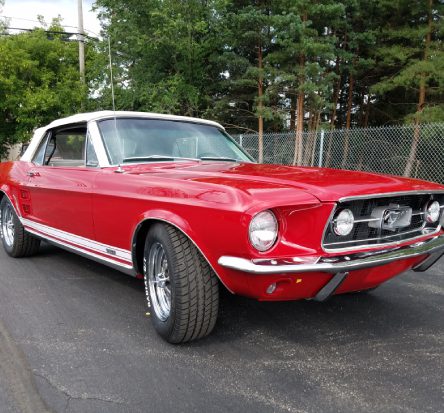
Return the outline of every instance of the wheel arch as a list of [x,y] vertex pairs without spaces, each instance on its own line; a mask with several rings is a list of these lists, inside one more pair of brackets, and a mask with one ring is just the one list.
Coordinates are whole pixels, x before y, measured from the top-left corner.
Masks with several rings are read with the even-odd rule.
[[197,243],[184,227],[188,227],[187,223],[182,218],[174,216],[165,217],[163,213],[161,214],[150,214],[150,216],[144,217],[137,225],[133,234],[131,246],[131,251],[133,264],[136,274],[143,274],[143,257],[145,240],[149,230],[154,224],[159,223],[167,224],[178,230],[186,236],[196,248],[214,272],[219,280],[228,291],[232,292],[226,285],[223,280]]
[[15,197],[11,196],[9,188],[5,186],[2,186],[0,189],[0,203],[5,196],[8,199],[12,206],[19,219],[21,219],[21,214],[16,201]]

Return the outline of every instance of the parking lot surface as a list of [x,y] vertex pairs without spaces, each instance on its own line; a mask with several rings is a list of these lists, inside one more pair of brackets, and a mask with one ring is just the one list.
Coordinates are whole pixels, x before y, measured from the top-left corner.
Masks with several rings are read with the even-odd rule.
[[444,259],[426,273],[407,273],[385,284],[370,294],[336,296],[326,303],[300,302],[263,303],[223,294],[221,311],[215,331],[206,339],[186,345],[174,346],[165,343],[156,335],[146,312],[143,283],[111,269],[45,244],[40,254],[32,258],[13,259],[0,252],[0,412],[175,412],[402,412],[442,412],[444,404]]

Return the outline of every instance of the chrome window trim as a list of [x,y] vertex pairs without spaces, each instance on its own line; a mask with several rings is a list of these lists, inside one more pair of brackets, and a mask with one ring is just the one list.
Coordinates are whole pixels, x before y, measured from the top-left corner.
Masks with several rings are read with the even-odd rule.
[[91,142],[96,152],[97,157],[99,165],[98,166],[102,168],[112,166],[109,162],[106,150],[96,120],[93,120],[87,123],[89,135],[90,133]]
[[[43,166],[45,158],[47,145],[50,140],[52,136],[53,132],[52,130],[47,130],[39,140],[37,145],[35,148],[30,161],[33,165],[38,166]],[[43,154],[43,162],[41,163],[36,162],[36,157],[41,146],[42,144],[44,149]]]
[[[215,124],[204,122],[200,122],[200,120],[192,118],[176,119],[159,118],[147,116],[140,116],[123,115],[115,117],[118,119],[138,119],[153,120],[168,121],[182,123],[188,123],[207,126],[212,126],[221,131],[227,139],[231,141],[249,160],[236,160],[236,163],[257,163],[251,155],[235,141],[233,137],[227,133],[224,127],[216,123]],[[98,124],[103,121],[112,120],[114,116],[107,116],[90,122],[94,122],[97,133],[100,138],[101,144],[103,148],[106,159],[106,167],[118,167],[123,165],[111,163],[111,157],[108,152],[106,145]],[[178,157],[172,162],[181,162],[193,160],[199,162],[204,161],[200,159],[185,158],[181,159]],[[173,161],[152,161],[151,159],[150,164],[164,163]],[[139,164],[143,164],[147,162],[137,162],[131,163],[132,165]]]

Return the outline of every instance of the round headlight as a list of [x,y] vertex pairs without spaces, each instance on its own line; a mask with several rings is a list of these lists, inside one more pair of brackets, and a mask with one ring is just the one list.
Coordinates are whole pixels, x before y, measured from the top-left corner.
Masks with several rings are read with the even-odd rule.
[[276,240],[278,233],[278,226],[277,221],[275,215],[271,211],[267,210],[259,213],[253,218],[250,224],[249,229],[249,235],[250,241],[253,247],[262,252],[267,250],[271,248],[274,244]]
[[351,210],[347,209],[344,209],[337,213],[333,221],[333,229],[336,235],[343,236],[350,234],[354,226],[354,216]]
[[432,201],[427,204],[425,211],[425,218],[426,222],[431,224],[437,222],[439,218],[440,212],[440,205],[438,201]]

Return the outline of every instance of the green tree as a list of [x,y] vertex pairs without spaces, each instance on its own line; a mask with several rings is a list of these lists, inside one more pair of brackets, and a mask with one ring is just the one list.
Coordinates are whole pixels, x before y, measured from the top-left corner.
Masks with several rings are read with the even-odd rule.
[[[61,34],[50,34],[41,29],[30,32],[0,37],[0,102],[0,155],[4,156],[7,149],[11,144],[29,139],[34,128],[41,126],[57,118],[78,112],[85,101],[87,94],[86,87],[80,82],[78,66],[77,44],[66,41],[68,36]],[[49,27],[48,31],[63,31],[57,18]]]
[[267,57],[273,47],[274,27],[272,26],[274,14],[279,3],[278,1],[267,1],[263,0],[251,1],[236,0],[226,3],[225,9],[219,11],[220,18],[219,29],[224,42],[222,52],[216,60],[219,66],[218,91],[213,95],[216,102],[213,112],[221,114],[225,123],[240,129],[244,128],[258,131],[258,159],[261,163],[263,159],[263,137],[265,120],[272,121],[275,115],[270,108],[266,91],[271,81],[271,67],[266,63]]
[[[6,27],[6,21],[0,19],[0,34],[1,34],[5,31]],[[4,2],[4,0],[0,0],[0,17],[2,17],[1,14],[3,10]]]
[[217,34],[213,29],[214,15],[211,1],[191,0],[187,1],[159,0],[126,1],[120,0],[99,0],[96,4],[100,8],[105,30],[110,37],[117,85],[116,95],[118,108],[164,112],[194,116],[200,116],[204,109],[210,105],[210,100],[207,94],[208,85],[212,83],[210,58],[217,50]]
[[[343,13],[343,6],[339,3],[326,1],[322,2],[314,2],[303,0],[296,1],[284,1],[281,6],[280,13],[274,17],[275,39],[276,48],[270,55],[268,60],[274,69],[274,78],[270,91],[282,97],[281,101],[283,110],[289,111],[289,129],[295,131],[295,139],[294,164],[307,163],[313,158],[315,133],[329,106],[334,82],[336,76],[331,65],[335,58],[335,38],[332,34],[330,23]],[[311,131],[307,144],[303,145],[302,136],[303,130]]]
[[384,0],[379,0],[379,6],[385,22],[381,29],[381,45],[376,53],[377,62],[380,70],[385,73],[373,87],[371,91],[382,97],[381,104],[390,107],[399,106],[401,110],[389,111],[396,116],[395,120],[416,124],[415,131],[404,174],[410,176],[414,164],[421,135],[420,124],[424,122],[437,121],[444,121],[444,104],[442,103],[444,82],[444,55],[442,39],[444,28],[442,17],[444,10],[444,2],[437,0],[404,0],[397,2],[396,13],[391,2]]
[[[380,73],[379,80],[373,87],[371,91],[380,97],[380,108],[382,113],[388,109],[388,113],[394,117],[388,119],[389,122],[415,122],[444,121],[444,108],[442,104],[444,81],[444,57],[442,37],[444,32],[444,24],[442,18],[444,11],[444,2],[436,0],[404,0],[394,3],[384,0],[379,0],[378,4],[383,23],[381,27],[379,46],[375,51],[375,57],[378,69]],[[387,121],[387,118],[379,121]]]

